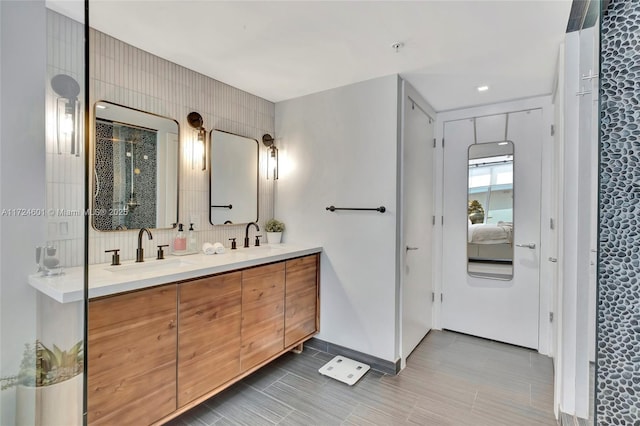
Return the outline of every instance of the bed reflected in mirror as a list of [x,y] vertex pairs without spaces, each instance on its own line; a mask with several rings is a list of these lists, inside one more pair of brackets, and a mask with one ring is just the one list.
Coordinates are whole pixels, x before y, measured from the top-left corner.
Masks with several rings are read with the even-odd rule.
[[513,235],[514,231],[513,210],[513,172],[514,144],[509,141],[475,144],[471,145],[468,150],[468,182],[467,225],[468,229],[467,254],[468,259],[467,266],[468,275],[493,279],[508,280],[513,279]]

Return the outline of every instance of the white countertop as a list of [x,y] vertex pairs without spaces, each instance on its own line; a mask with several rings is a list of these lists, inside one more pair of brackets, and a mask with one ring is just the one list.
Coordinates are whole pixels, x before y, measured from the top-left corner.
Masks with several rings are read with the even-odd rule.
[[[211,255],[198,254],[178,256],[167,255],[165,260],[156,260],[155,257],[145,259],[143,263],[136,263],[132,260],[123,262],[119,267],[106,264],[89,265],[89,299],[115,294],[193,278],[235,270],[312,254],[321,252],[323,247],[308,245],[288,244],[267,245],[232,250],[227,249],[226,253]],[[28,280],[30,285],[61,303],[75,302],[83,300],[83,267],[65,268],[63,275],[47,277],[37,274],[29,275]]]

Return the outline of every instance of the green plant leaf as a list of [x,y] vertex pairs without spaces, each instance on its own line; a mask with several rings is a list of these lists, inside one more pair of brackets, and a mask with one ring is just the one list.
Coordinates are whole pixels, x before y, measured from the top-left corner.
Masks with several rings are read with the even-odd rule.
[[84,344],[82,340],[73,345],[69,350],[65,351],[54,344],[51,349],[47,348],[41,341],[36,340],[34,344],[25,343],[25,346],[19,372],[17,374],[0,377],[0,390],[4,390],[18,385],[33,386],[39,387],[46,386],[61,382],[72,378],[83,372],[84,362]]

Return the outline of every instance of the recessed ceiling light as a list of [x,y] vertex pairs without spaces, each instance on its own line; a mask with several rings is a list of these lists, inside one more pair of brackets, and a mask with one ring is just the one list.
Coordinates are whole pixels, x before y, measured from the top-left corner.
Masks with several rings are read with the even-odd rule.
[[483,86],[478,86],[477,89],[480,93],[481,92],[488,91],[489,90],[489,86],[485,85],[481,85]]

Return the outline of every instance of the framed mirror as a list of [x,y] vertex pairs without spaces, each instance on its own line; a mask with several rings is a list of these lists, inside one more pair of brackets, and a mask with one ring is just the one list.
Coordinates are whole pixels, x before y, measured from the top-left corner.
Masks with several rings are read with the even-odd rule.
[[104,101],[99,101],[95,103],[94,148],[93,175],[94,173],[92,225],[98,231],[128,230],[144,228],[172,228],[177,221],[178,215],[179,127],[178,123],[171,119]]
[[211,130],[210,135],[210,211],[209,217],[211,225],[240,224],[258,221],[258,189],[259,145],[257,140],[218,130]]
[[505,280],[513,279],[513,236],[514,232],[513,205],[514,188],[513,184],[514,144],[510,141],[483,143],[471,145],[468,150],[468,181],[467,190],[468,194],[467,213],[467,273],[472,276]]

